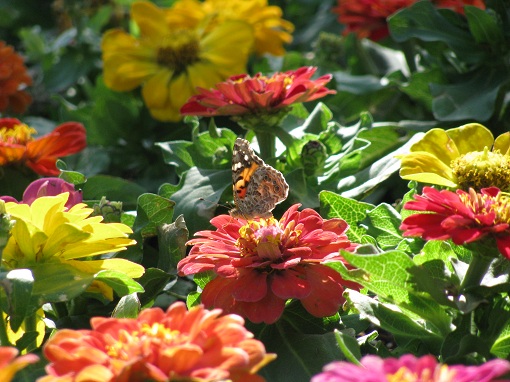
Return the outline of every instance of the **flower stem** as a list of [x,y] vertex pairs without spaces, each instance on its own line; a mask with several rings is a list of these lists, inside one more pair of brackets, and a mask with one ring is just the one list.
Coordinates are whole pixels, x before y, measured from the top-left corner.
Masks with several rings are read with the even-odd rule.
[[261,158],[264,160],[267,160],[275,157],[276,150],[275,149],[275,142],[276,144],[275,134],[258,131],[257,130],[256,135],[260,151]]
[[[36,332],[37,330],[37,313],[34,313],[30,315],[25,317],[25,332]],[[37,338],[35,338],[33,342],[30,343],[27,347],[27,352],[34,351],[37,347]]]
[[489,267],[494,258],[494,257],[483,255],[473,251],[473,255],[467,271],[461,284],[460,289],[463,292],[477,286],[479,286]]

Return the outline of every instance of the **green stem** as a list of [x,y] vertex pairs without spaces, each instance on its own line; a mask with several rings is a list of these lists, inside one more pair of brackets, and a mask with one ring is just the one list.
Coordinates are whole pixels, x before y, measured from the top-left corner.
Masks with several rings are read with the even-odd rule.
[[462,293],[465,291],[477,286],[479,286],[483,278],[487,272],[491,263],[494,259],[494,257],[482,255],[474,252],[470,263],[467,271],[463,280],[461,284],[460,289]]
[[12,346],[12,345],[9,340],[7,333],[7,329],[5,320],[3,316],[3,314],[1,314],[0,319],[0,345],[3,346]]
[[413,73],[417,71],[417,69],[415,59],[415,47],[411,40],[410,42],[409,40],[400,43],[402,52],[403,52],[408,66],[410,70],[410,73]]
[[[37,330],[37,315],[38,314],[34,313],[32,315],[26,316],[24,321],[25,323],[25,332],[36,332]],[[27,346],[27,352],[31,352],[37,348],[37,339],[33,339],[35,340]]]
[[276,150],[275,149],[275,144],[276,142],[274,134],[260,131],[255,132],[255,133],[259,147],[261,157],[264,161],[275,157]]

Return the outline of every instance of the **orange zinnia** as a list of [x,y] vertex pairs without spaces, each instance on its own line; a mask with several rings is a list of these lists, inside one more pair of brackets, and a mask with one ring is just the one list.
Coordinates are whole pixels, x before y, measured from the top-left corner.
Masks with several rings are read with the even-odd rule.
[[221,310],[208,311],[201,306],[195,306],[188,311],[183,302],[176,302],[170,306],[166,312],[159,308],[144,309],[137,319],[95,317],[91,319],[92,330],[76,330],[62,329],[50,338],[44,348],[44,353],[50,363],[46,368],[47,375],[37,382],[76,381],[103,382],[108,381],[129,381],[133,382],[150,381],[216,381],[263,382],[263,378],[255,374],[261,367],[275,358],[275,354],[266,354],[263,343],[253,338],[253,334],[244,327],[244,320],[236,315],[221,315]]
[[39,357],[33,354],[28,354],[21,356],[17,357],[19,351],[14,347],[0,346],[0,380],[3,382],[7,382],[11,381],[14,376],[17,372],[25,367],[29,364],[37,362],[39,359]]
[[20,163],[25,165],[38,174],[47,176],[58,175],[59,171],[56,166],[56,161],[58,158],[74,154],[82,150],[86,147],[86,130],[82,124],[75,122],[70,122],[64,123],[58,126],[50,133],[35,139],[31,136],[37,133],[36,130],[28,126],[17,119],[13,118],[0,118],[0,166]]
[[28,73],[21,56],[16,53],[12,47],[7,45],[2,41],[0,41],[0,112],[10,110],[15,113],[23,113],[32,101],[32,97],[23,89],[32,84],[32,79]]

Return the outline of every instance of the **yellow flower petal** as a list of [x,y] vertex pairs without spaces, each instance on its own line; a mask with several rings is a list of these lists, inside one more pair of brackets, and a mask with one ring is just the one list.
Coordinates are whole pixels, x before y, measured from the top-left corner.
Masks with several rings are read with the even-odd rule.
[[448,129],[446,132],[450,138],[454,141],[458,151],[460,154],[464,154],[475,151],[483,151],[485,147],[491,149],[494,142],[494,138],[490,130],[484,126],[477,123],[471,123],[456,128]]
[[409,180],[413,180],[425,183],[435,184],[448,187],[456,187],[455,178],[453,174],[452,169],[434,155],[427,152],[413,152],[401,157],[402,165],[401,163],[400,176],[404,179]]
[[132,278],[138,278],[142,276],[145,272],[145,268],[138,264],[132,262],[125,259],[117,258],[113,258],[111,259],[95,260],[87,261],[69,260],[64,262],[84,272],[91,274],[95,274],[103,270],[112,270],[116,271],[121,272]]
[[145,1],[139,1],[133,3],[131,7],[131,16],[138,26],[143,37],[155,38],[162,37],[168,34],[169,30],[165,17],[166,17],[164,10],[158,7],[153,3]]
[[493,151],[495,151],[499,150],[500,153],[504,155],[510,155],[510,132],[507,132],[497,137],[494,143]]
[[159,72],[152,76],[144,85],[142,91],[142,95],[145,102],[148,108],[151,109],[155,108],[156,109],[162,108],[168,105],[170,97],[169,92],[169,86],[171,79],[172,81],[173,72],[167,69],[160,69]]
[[449,166],[452,160],[460,155],[459,151],[454,141],[450,138],[445,130],[437,128],[428,131],[421,140],[412,145],[410,149],[411,153],[420,152],[427,152],[436,157],[447,166]]

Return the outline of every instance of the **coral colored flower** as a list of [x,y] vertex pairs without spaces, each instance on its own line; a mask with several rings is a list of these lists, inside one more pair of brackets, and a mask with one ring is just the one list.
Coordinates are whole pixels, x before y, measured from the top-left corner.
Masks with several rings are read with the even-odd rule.
[[471,189],[467,192],[459,189],[455,192],[447,190],[440,191],[430,187],[424,187],[422,195],[414,195],[415,200],[406,202],[404,209],[427,212],[423,214],[413,214],[404,219],[400,227],[404,236],[418,236],[428,240],[444,240],[451,239],[455,244],[460,245],[480,240],[487,237],[494,238],[498,249],[505,257],[510,259],[510,200],[507,194],[503,193],[496,187],[482,189],[480,194]]
[[64,123],[58,126],[50,133],[35,139],[33,135],[37,133],[36,130],[28,126],[17,119],[11,118],[0,118],[0,166],[4,166],[19,163],[27,166],[38,174],[47,176],[58,175],[59,173],[55,163],[58,158],[74,154],[82,150],[86,147],[86,131],[82,124],[75,122],[70,122]]
[[358,289],[357,284],[347,282],[335,271],[323,263],[330,261],[344,261],[339,254],[339,249],[352,250],[356,245],[351,243],[345,234],[347,223],[341,219],[323,220],[319,214],[310,208],[298,212],[299,203],[287,210],[279,221],[272,218],[246,222],[226,215],[217,216],[210,221],[218,230],[196,232],[199,237],[188,241],[193,247],[188,256],[179,262],[178,269],[180,275],[189,275],[212,270],[217,276],[205,286],[201,296],[202,303],[207,307],[221,308],[228,313],[236,313],[254,322],[274,323],[282,315],[286,301],[293,298],[299,299],[306,310],[313,315],[319,317],[331,316],[337,312],[344,300],[342,294],[345,286]]
[[188,311],[183,302],[176,302],[169,307],[166,313],[159,308],[143,309],[137,319],[95,317],[91,319],[92,330],[59,330],[45,345],[44,354],[51,363],[45,368],[48,375],[37,382],[78,381],[98,382],[113,381],[128,381],[132,382],[153,381],[220,381],[259,382],[265,380],[255,374],[261,367],[276,357],[272,354],[266,354],[264,346],[260,341],[253,339],[253,335],[245,329],[243,319],[235,315],[220,316],[221,310],[208,311],[201,306],[195,306]]
[[471,123],[455,128],[445,130],[437,128],[430,130],[416,143],[411,146],[410,153],[399,156],[401,163],[400,176],[404,179],[411,180],[453,188],[459,188],[467,190],[471,187],[478,191],[483,188],[494,186],[506,191],[510,191],[510,133],[504,133],[495,139],[490,131],[485,127],[476,123]]
[[[355,33],[358,37],[363,38],[367,37],[375,42],[388,36],[389,32],[386,19],[399,10],[410,6],[419,0],[362,0],[356,1],[342,0],[338,0],[338,6],[333,8],[333,12],[337,13],[339,22],[346,26],[343,34]],[[472,5],[484,9],[485,6],[482,0],[433,0],[432,2],[439,8],[449,8],[459,13],[464,13],[463,8],[464,5]]]
[[333,362],[323,367],[323,372],[313,377],[311,382],[383,382],[394,381],[417,382],[490,382],[508,382],[510,379],[499,379],[510,371],[510,362],[500,359],[495,359],[478,366],[452,365],[440,364],[432,355],[426,355],[418,358],[413,355],[408,354],[398,358],[388,358],[384,359],[370,355],[362,357],[360,366],[344,361]]
[[140,265],[121,258],[111,258],[91,259],[92,256],[124,250],[128,246],[136,243],[127,236],[133,232],[128,226],[120,223],[102,223],[102,216],[88,217],[94,210],[81,203],[76,205],[69,209],[65,207],[69,194],[65,193],[55,196],[47,196],[39,197],[30,205],[11,202],[5,203],[5,210],[15,222],[6,246],[3,251],[2,264],[7,270],[23,268],[30,269],[47,264],[55,264],[67,268],[71,267],[82,273],[95,274],[102,270],[113,270],[122,272],[131,277],[140,277],[144,272],[144,268]]
[[142,85],[142,96],[153,117],[165,121],[178,121],[181,117],[178,110],[196,91],[196,87],[209,87],[235,74],[245,72],[249,52],[253,43],[253,30],[247,23],[240,21],[226,21],[207,31],[203,28],[192,29],[170,24],[166,21],[166,11],[149,2],[133,2],[130,15],[140,28],[140,37],[137,38],[118,29],[110,30],[104,34],[102,44],[105,85],[116,91],[130,91]]
[[30,364],[37,362],[40,358],[33,354],[28,354],[17,357],[19,352],[15,347],[0,346],[0,381],[5,382],[10,382],[16,373]]
[[15,113],[24,113],[31,102],[33,98],[23,89],[32,84],[32,79],[28,73],[27,69],[24,65],[22,57],[16,53],[12,47],[7,45],[2,41],[0,41],[0,112],[10,110]]
[[[80,190],[76,190],[73,184],[67,182],[59,178],[52,177],[48,178],[41,178],[34,181],[25,189],[21,203],[29,205],[38,198],[44,196],[55,196],[62,193],[67,192],[69,193],[69,197],[65,205],[66,208],[70,208],[75,205],[83,201],[82,193]],[[15,198],[8,196],[2,196],[0,199],[7,201],[17,202]]]
[[227,81],[216,84],[214,89],[199,89],[199,94],[192,97],[181,109],[182,115],[212,116],[225,115],[233,116],[246,114],[272,113],[296,103],[311,101],[337,92],[324,87],[332,79],[332,75],[325,75],[314,80],[310,79],[316,71],[316,67],[302,67],[296,70],[273,74],[270,78],[259,73],[252,77],[246,74],[231,77]]
[[252,26],[255,36],[253,49],[258,55],[268,53],[280,56],[286,53],[283,44],[292,42],[293,24],[282,19],[282,9],[277,6],[268,6],[267,0],[206,0],[202,2],[195,0],[181,0],[175,2],[167,12],[167,20],[170,24],[190,28],[198,27],[207,21],[209,28],[229,20],[236,20],[243,21]]

